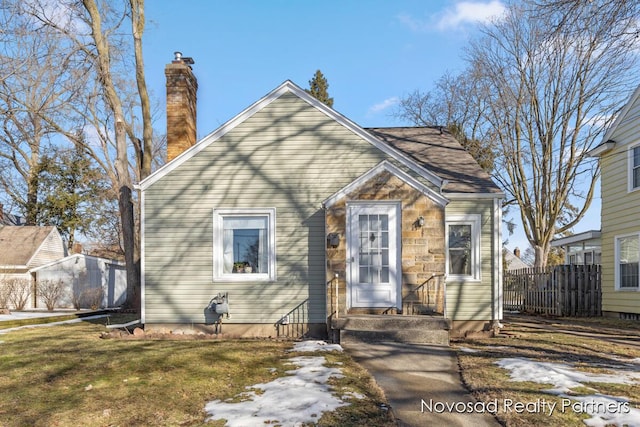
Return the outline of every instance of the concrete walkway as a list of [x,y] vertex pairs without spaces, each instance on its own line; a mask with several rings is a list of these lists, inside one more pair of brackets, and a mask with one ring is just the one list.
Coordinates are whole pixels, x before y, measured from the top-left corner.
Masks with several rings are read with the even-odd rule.
[[[455,352],[451,347],[427,344],[410,344],[390,342],[369,343],[355,342],[344,346],[345,350],[359,363],[370,372],[384,392],[399,426],[461,426],[483,427],[488,426],[501,426],[491,413],[481,413],[482,404],[470,407],[475,401],[469,394],[462,384]],[[447,409],[446,403],[456,406],[451,410]]]

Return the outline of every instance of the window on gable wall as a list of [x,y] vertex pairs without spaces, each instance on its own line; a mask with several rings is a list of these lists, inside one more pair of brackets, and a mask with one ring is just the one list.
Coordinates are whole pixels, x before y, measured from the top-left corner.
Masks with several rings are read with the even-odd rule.
[[640,144],[630,149],[629,154],[629,187],[630,191],[640,188]]
[[480,280],[480,219],[479,215],[465,215],[463,216],[449,216],[447,221],[447,274],[449,278],[462,280]]
[[275,209],[270,208],[266,209],[214,209],[214,246],[213,250],[214,262],[214,280],[244,281],[267,280],[275,280]]
[[640,286],[639,280],[640,276],[640,234],[631,235],[616,237],[615,255],[616,263],[615,281],[616,289],[623,290],[638,290]]

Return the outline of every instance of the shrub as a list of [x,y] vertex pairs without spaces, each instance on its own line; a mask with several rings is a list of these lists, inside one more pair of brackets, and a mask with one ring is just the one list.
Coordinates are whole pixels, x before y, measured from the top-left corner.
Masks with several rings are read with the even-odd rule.
[[9,278],[4,280],[5,286],[9,286],[9,294],[8,299],[11,304],[15,310],[23,310],[29,300],[31,293],[31,282],[29,279],[21,278]]
[[48,311],[53,311],[60,301],[64,295],[65,291],[65,283],[61,280],[45,280],[37,282],[37,294],[41,297],[44,302],[46,306]]
[[86,284],[75,287],[72,293],[72,302],[75,309],[88,308],[96,309],[101,306],[104,296],[104,292],[101,287],[97,287],[93,288],[89,287]]

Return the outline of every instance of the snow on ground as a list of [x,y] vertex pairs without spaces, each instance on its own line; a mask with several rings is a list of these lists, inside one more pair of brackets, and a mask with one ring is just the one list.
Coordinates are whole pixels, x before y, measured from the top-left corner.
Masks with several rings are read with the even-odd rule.
[[[205,411],[210,415],[208,420],[227,419],[226,425],[231,427],[236,426],[275,424],[285,426],[292,426],[317,422],[324,412],[328,412],[350,404],[344,400],[355,398],[364,398],[361,394],[345,392],[341,399],[333,395],[331,388],[327,383],[329,379],[342,377],[341,370],[324,366],[326,359],[321,356],[301,356],[288,359],[290,363],[297,368],[287,371],[287,376],[278,378],[266,384],[259,384],[246,388],[250,390],[257,390],[261,392],[249,391],[237,396],[242,402],[236,402],[215,400],[206,404]],[[343,351],[339,345],[330,345],[322,341],[305,341],[296,344],[292,351],[300,352],[315,351]]]
[[640,384],[640,372],[627,370],[628,365],[619,367],[614,374],[598,374],[574,370],[573,366],[563,363],[540,362],[524,358],[506,358],[495,362],[501,367],[510,371],[511,381],[529,381],[544,384],[552,384],[555,388],[544,390],[544,392],[562,397],[562,405],[558,410],[579,412],[588,414],[592,417],[584,421],[587,426],[602,427],[609,425],[626,426],[632,427],[636,426],[640,427],[640,410],[632,406],[626,397],[602,395],[595,390],[593,395],[577,396],[568,394],[572,388],[583,387],[585,382],[624,384]]
[[323,341],[319,341],[309,340],[307,341],[301,341],[296,343],[291,351],[292,352],[303,352],[326,351],[343,351],[342,347],[338,344],[328,344]]

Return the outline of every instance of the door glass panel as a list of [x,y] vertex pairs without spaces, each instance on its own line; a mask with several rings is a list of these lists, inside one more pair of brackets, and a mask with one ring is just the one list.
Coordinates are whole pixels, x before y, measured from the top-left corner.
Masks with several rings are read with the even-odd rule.
[[359,251],[359,274],[358,283],[389,283],[389,219],[388,215],[359,215],[358,225],[359,225],[360,246]]

